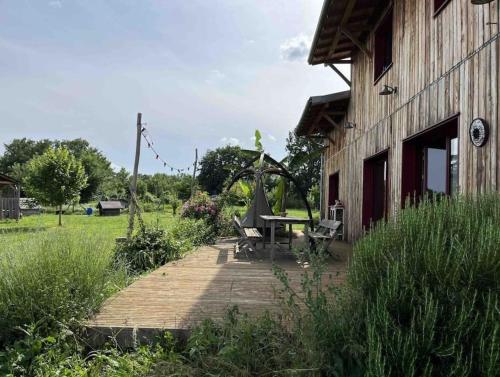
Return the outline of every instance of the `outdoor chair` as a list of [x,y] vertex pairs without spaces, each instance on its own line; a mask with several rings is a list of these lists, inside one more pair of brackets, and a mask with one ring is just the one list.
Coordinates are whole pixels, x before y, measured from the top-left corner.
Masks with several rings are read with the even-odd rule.
[[321,220],[319,224],[315,230],[308,233],[309,240],[312,250],[317,250],[318,246],[320,245],[322,249],[328,252],[328,249],[331,243],[337,236],[342,229],[343,225],[341,221],[327,220]]
[[237,216],[233,216],[233,224],[240,235],[240,239],[238,241],[238,246],[246,253],[248,248],[249,249],[254,252],[256,251],[256,242],[263,241],[263,237],[257,228],[243,228],[240,220]]

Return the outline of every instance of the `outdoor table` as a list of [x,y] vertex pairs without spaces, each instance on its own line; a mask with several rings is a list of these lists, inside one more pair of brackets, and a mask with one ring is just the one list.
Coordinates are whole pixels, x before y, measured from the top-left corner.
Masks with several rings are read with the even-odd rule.
[[267,223],[269,223],[271,228],[271,241],[270,239],[271,247],[271,260],[274,260],[275,251],[277,244],[275,238],[276,225],[279,223],[288,224],[289,228],[289,246],[291,249],[292,237],[292,224],[302,224],[306,225],[306,233],[308,224],[309,225],[310,221],[309,219],[296,217],[275,216],[267,215],[261,215],[260,218],[264,220],[263,235],[263,246],[265,249],[265,238],[266,234]]

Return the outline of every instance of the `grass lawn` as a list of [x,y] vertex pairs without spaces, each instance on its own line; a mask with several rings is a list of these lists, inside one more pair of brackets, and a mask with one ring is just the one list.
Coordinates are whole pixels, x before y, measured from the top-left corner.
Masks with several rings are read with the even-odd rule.
[[[31,237],[40,231],[45,232],[65,232],[69,234],[70,232],[84,233],[89,237],[103,237],[106,239],[113,240],[117,237],[126,235],[128,223],[128,212],[118,216],[103,217],[96,215],[88,216],[80,214],[73,214],[63,215],[62,219],[63,227],[57,226],[57,215],[53,214],[45,214],[29,216],[22,218],[19,222],[8,220],[0,221],[0,254],[2,249],[1,245],[3,241],[10,242],[21,241]],[[177,219],[172,214],[170,210],[165,211],[146,213],[143,214],[144,221],[149,224],[155,224],[158,222],[162,228],[167,228]]]
[[[3,242],[17,242],[31,238],[35,234],[39,232],[48,232],[83,233],[90,237],[103,237],[112,241],[117,237],[125,236],[128,223],[128,212],[118,216],[102,217],[98,215],[87,216],[80,214],[71,214],[63,215],[62,221],[64,226],[60,227],[57,224],[57,215],[45,213],[45,214],[29,216],[23,218],[18,222],[10,220],[0,221],[0,254],[3,248],[1,246]],[[154,224],[158,223],[163,228],[168,229],[176,219],[172,214],[170,208],[160,212],[151,212],[143,213],[144,221],[149,224]],[[287,209],[288,216],[302,217],[307,218],[307,211],[304,209]],[[244,206],[235,206],[232,210],[238,210],[243,217],[246,210]],[[304,225],[294,225],[294,230],[302,230]],[[319,217],[319,211],[313,211],[313,218]]]

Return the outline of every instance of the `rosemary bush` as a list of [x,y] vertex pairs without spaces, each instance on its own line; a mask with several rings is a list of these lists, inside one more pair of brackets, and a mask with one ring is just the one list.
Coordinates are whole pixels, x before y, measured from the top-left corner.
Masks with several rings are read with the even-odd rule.
[[363,350],[368,376],[495,376],[500,360],[500,304],[498,295],[500,286],[500,201],[498,194],[475,198],[457,198],[434,201],[428,200],[415,207],[404,210],[394,222],[379,225],[356,245],[353,262],[349,275],[349,286],[357,303],[353,308],[365,318],[356,325],[360,337],[357,342]]

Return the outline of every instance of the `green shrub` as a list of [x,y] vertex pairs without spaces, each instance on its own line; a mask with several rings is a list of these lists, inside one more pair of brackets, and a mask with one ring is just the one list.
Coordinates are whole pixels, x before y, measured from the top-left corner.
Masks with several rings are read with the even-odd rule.
[[170,261],[178,259],[188,252],[192,246],[190,240],[182,237],[168,237],[164,230],[158,227],[141,226],[139,230],[131,239],[119,244],[116,246],[115,259],[118,264],[124,264],[129,272],[136,274],[144,272],[148,270],[156,268]]
[[417,207],[404,210],[395,222],[380,225],[357,244],[348,281],[358,304],[353,307],[357,318],[362,312],[364,319],[358,323],[359,344],[363,350],[368,376],[497,376],[500,359],[500,301],[500,199],[497,194],[478,198],[464,198],[442,199],[437,202],[426,201]]
[[225,208],[221,213],[217,225],[217,235],[220,237],[233,237],[238,235],[236,230],[233,224],[233,216],[235,215],[234,211],[230,211],[230,208]]
[[126,284],[127,277],[124,269],[119,266],[112,270],[113,253],[112,245],[100,237],[92,236],[82,233],[63,230],[47,233],[36,233],[36,237],[11,244],[6,242],[1,246],[7,249],[0,254],[0,346],[23,335],[17,328],[23,326],[36,323],[42,334],[49,333],[58,323],[69,323],[89,316],[101,303],[110,294]]
[[213,244],[218,236],[217,231],[217,225],[202,219],[200,220],[185,218],[175,223],[169,230],[169,235],[176,239],[181,239],[189,241],[194,246],[199,246],[209,244]]
[[9,377],[16,376],[50,377],[55,376],[84,377],[149,376],[155,365],[167,361],[177,372],[182,367],[178,361],[178,356],[174,351],[174,342],[171,333],[165,333],[154,346],[141,346],[126,352],[114,346],[107,344],[100,349],[89,352],[84,347],[85,342],[80,339],[71,332],[64,329],[52,335],[42,337],[34,326],[24,329],[26,336],[22,339],[17,341],[0,353],[0,375]]
[[214,243],[217,236],[215,225],[204,220],[186,219],[181,219],[166,231],[158,226],[141,226],[136,234],[130,239],[116,246],[115,260],[119,264],[124,264],[129,272],[136,274],[144,272],[156,268],[174,260],[181,258],[195,247],[201,245]]
[[[297,354],[290,352],[289,344],[293,337],[286,331],[284,325],[267,313],[258,318],[252,318],[244,314],[239,314],[238,309],[234,307],[228,311],[223,321],[206,320],[194,329],[183,352],[185,363],[185,376],[236,376],[279,375],[275,371],[292,368],[300,358]],[[151,376],[179,375],[172,372],[179,371],[179,366],[168,362],[161,362],[157,366]]]

